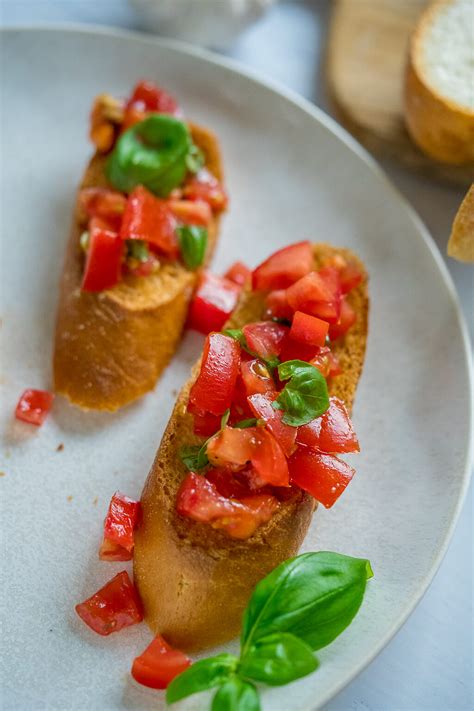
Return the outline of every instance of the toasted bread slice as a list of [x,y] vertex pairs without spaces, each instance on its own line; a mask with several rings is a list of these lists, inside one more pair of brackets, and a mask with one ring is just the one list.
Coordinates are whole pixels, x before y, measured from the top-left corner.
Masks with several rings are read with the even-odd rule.
[[[142,493],[143,522],[136,532],[134,559],[134,576],[144,607],[146,621],[155,633],[160,632],[172,644],[187,650],[194,650],[220,643],[234,636],[239,630],[242,612],[256,583],[283,560],[295,554],[303,542],[315,507],[315,499],[300,490],[289,501],[282,503],[270,521],[259,528],[247,541],[234,540],[207,525],[179,516],[175,509],[177,491],[187,472],[178,454],[182,446],[199,441],[193,433],[193,419],[186,411],[190,387],[197,376],[200,365],[199,361],[194,368],[191,378],[180,394]],[[334,349],[344,372],[330,383],[330,393],[344,400],[350,411],[363,364],[366,342],[369,303],[366,280],[349,295],[349,301],[357,313],[357,321],[345,337]],[[228,326],[237,327],[262,318],[263,300],[262,294],[245,292]],[[348,250],[337,250],[326,245],[314,245],[315,269],[324,258],[337,254],[354,257]]]
[[472,69],[473,25],[473,9],[472,0],[440,0],[429,6],[420,19],[412,39],[409,54],[405,88],[405,117],[410,136],[426,154],[442,162],[461,165],[472,164],[474,169],[474,99]]
[[[54,387],[56,392],[66,396],[73,403],[83,408],[113,411],[136,399],[152,389],[177,347],[187,315],[188,307],[197,278],[197,273],[186,269],[180,262],[164,263],[158,273],[145,277],[126,276],[116,287],[100,293],[81,292],[83,261],[79,246],[81,227],[77,210],[64,264],[57,318],[54,357]],[[206,168],[219,180],[224,180],[220,150],[216,137],[207,129],[191,124],[190,128],[194,143],[204,152]],[[91,160],[80,187],[108,187],[105,171],[106,157],[98,153]],[[208,245],[206,261],[210,259],[218,237],[219,217],[215,215],[208,231]]]
[[468,191],[455,217],[447,247],[447,252],[450,257],[469,263],[474,263],[474,183]]

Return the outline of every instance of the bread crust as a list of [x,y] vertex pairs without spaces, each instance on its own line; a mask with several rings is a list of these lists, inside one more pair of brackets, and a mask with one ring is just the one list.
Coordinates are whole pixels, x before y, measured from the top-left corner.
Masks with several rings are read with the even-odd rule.
[[[180,394],[145,485],[141,499],[143,514],[142,522],[135,535],[134,564],[134,577],[144,606],[145,618],[154,633],[160,632],[173,645],[186,650],[195,650],[218,644],[235,636],[239,630],[242,612],[256,583],[282,561],[296,554],[303,541],[316,506],[314,499],[303,491],[296,490],[293,498],[282,504],[269,522],[259,527],[253,536],[244,541],[235,540],[205,524],[200,524],[177,514],[175,508],[177,491],[187,472],[178,454],[183,445],[202,441],[194,435],[192,418],[186,411],[189,390],[199,371],[199,361],[194,367],[191,378]],[[366,280],[349,295],[349,301],[358,314],[357,321],[335,350],[345,371],[330,383],[330,393],[345,400],[350,411],[362,368],[366,343],[369,301]],[[235,328],[262,317],[263,295],[246,291],[228,325]],[[355,258],[346,250],[337,250],[326,245],[314,245],[316,269],[324,258],[338,253]]]
[[451,257],[467,263],[474,263],[474,184],[471,186],[463,200],[455,217],[447,247],[447,254]]
[[406,71],[405,86],[405,120],[411,138],[429,156],[444,163],[456,165],[472,165],[474,174],[474,112],[443,96],[424,80],[425,73],[422,48],[425,33],[430,26],[435,15],[450,0],[442,0],[433,4],[423,13],[411,40]]
[[[57,316],[53,365],[55,391],[65,396],[74,404],[86,409],[113,411],[140,397],[154,387],[161,373],[168,363],[180,340],[198,273],[188,270],[179,262],[163,264],[158,273],[147,277],[125,276],[115,288],[98,293],[81,291],[83,260],[79,247],[79,239],[82,231],[78,209],[76,208],[62,275]],[[207,168],[217,179],[224,180],[220,150],[216,136],[208,130],[194,124],[189,124],[193,140],[205,154]],[[88,165],[79,189],[87,187],[109,187],[105,174],[106,156],[96,153]],[[218,236],[219,216],[215,214],[208,230],[209,235],[206,264],[212,255]]]

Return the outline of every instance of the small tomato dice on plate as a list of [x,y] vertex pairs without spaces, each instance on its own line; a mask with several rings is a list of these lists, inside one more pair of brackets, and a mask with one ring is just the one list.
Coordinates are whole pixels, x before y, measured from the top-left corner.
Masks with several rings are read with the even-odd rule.
[[36,426],[42,425],[52,406],[54,398],[54,394],[46,391],[30,389],[26,389],[22,394],[15,409],[15,418]]
[[141,655],[134,660],[131,672],[134,679],[139,683],[147,687],[155,689],[165,689],[172,680],[178,675],[184,671],[191,665],[191,661],[185,654],[178,650],[173,648],[158,634],[148,647],[144,651]]
[[141,603],[137,593],[126,571],[122,571],[113,578],[92,596],[74,608],[86,625],[99,635],[106,636],[123,628],[141,622],[143,618]]

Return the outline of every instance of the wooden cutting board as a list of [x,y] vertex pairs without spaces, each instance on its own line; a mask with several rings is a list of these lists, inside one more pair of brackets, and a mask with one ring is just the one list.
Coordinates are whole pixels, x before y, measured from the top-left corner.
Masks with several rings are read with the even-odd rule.
[[459,167],[445,165],[426,156],[411,140],[405,128],[403,117],[403,88],[406,56],[410,35],[424,7],[428,4],[427,0],[335,0],[334,5],[328,43],[326,68],[329,91],[337,117],[356,138],[376,155],[395,158],[427,176],[462,185],[469,185],[474,179],[472,167]]

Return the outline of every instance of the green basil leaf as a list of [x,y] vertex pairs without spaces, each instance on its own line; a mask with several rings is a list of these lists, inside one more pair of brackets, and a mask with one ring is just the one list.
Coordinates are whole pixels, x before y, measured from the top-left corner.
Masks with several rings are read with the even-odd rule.
[[213,657],[195,662],[186,670],[176,677],[167,687],[166,700],[168,704],[174,703],[192,694],[199,692],[221,685],[234,674],[238,664],[238,660],[235,656],[224,653]]
[[247,418],[249,419],[244,419],[238,422],[233,425],[234,428],[243,429],[256,426],[258,424],[258,420],[255,418]]
[[221,418],[221,429],[224,429],[226,426],[228,422],[230,415],[230,409],[228,408],[224,413]]
[[215,695],[211,707],[212,711],[260,711],[260,706],[258,693],[254,685],[235,676],[222,685]]
[[329,408],[329,398],[326,380],[317,368],[306,362],[299,360],[291,360],[278,365],[278,373],[281,380],[290,380],[273,403],[273,407],[284,411],[282,422],[295,427],[306,424],[324,413]]
[[275,633],[260,639],[248,649],[239,667],[239,674],[247,678],[274,686],[282,685],[311,673],[317,669],[318,662],[311,649],[307,644],[292,634],[286,633]]
[[277,632],[288,632],[300,638],[314,650],[324,647],[340,635],[353,619],[362,603],[367,581],[372,575],[369,561],[330,552],[319,552],[302,554],[281,564],[256,585],[243,617],[241,641],[244,657],[249,648],[262,638]]
[[186,266],[190,269],[195,269],[202,265],[205,257],[208,238],[208,233],[206,228],[192,225],[177,227],[176,231],[180,246],[182,258]]
[[209,463],[207,455],[207,445],[208,441],[207,439],[203,445],[183,446],[180,451],[180,457],[188,470],[195,472],[206,467]]
[[203,166],[205,162],[204,154],[199,147],[194,144],[192,144],[188,153],[186,157],[186,165],[189,171],[193,173],[197,173]]
[[146,262],[149,257],[149,252],[148,245],[142,240],[127,240],[127,246],[128,256],[133,258],[141,262]]

